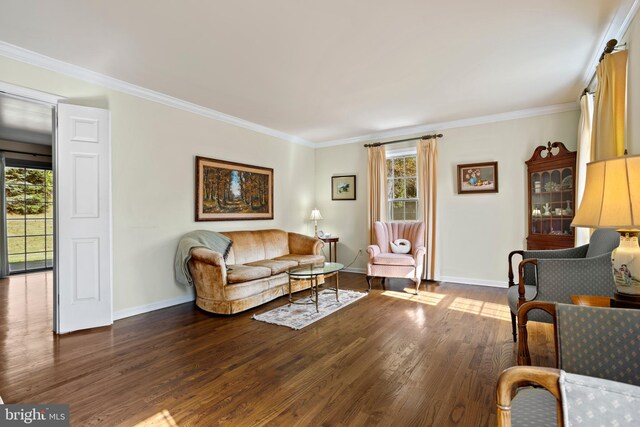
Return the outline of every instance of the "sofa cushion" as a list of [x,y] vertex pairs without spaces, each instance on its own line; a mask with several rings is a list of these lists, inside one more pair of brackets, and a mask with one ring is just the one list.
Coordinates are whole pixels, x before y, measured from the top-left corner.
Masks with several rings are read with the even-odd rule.
[[272,276],[286,271],[290,268],[298,265],[297,261],[289,260],[263,260],[245,264],[248,266],[263,267],[270,269]]
[[294,261],[300,265],[305,264],[320,263],[324,263],[325,259],[323,255],[308,255],[292,254],[281,256],[273,259],[277,260],[288,261]]
[[244,264],[269,259],[288,254],[289,252],[288,239],[288,235],[286,231],[272,229],[270,230],[243,231],[225,232],[221,233],[233,240],[233,243],[227,259],[227,264]]
[[411,266],[415,266],[415,262],[414,258],[410,255],[405,254],[385,253],[381,253],[373,258],[373,264],[380,265],[388,265]]
[[236,283],[244,282],[267,277],[271,276],[271,271],[269,268],[256,266],[248,266],[240,264],[236,264],[228,267],[227,272],[227,283],[231,284]]

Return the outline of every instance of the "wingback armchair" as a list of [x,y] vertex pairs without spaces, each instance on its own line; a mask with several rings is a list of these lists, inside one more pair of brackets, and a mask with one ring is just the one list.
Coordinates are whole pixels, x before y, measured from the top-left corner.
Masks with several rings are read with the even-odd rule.
[[[551,316],[555,325],[556,368],[521,366],[509,368],[501,374],[497,386],[498,426],[539,425],[637,425],[640,421],[640,342],[640,310],[590,307],[540,302],[524,303],[518,313],[520,335],[518,355],[518,365],[528,365],[530,361],[526,330],[527,317],[531,310],[543,310]],[[532,383],[542,388],[531,388]]]
[[[426,251],[424,244],[424,235],[425,227],[423,222],[401,223],[389,223],[377,221],[374,225],[376,243],[367,247],[368,256],[367,277],[369,290],[371,290],[371,281],[374,277],[389,278],[406,278],[414,281],[417,295],[421,281]],[[405,239],[411,242],[411,251],[406,254],[393,253],[391,249],[391,243],[398,239]]]
[[[620,239],[618,231],[607,229],[598,229],[592,235],[589,244],[574,248],[557,250],[521,251],[514,251],[509,254],[509,287],[507,295],[511,314],[513,340],[516,341],[516,317],[519,307],[527,301],[547,301],[565,303],[571,303],[571,295],[613,296],[615,285],[611,268],[611,253],[619,244]],[[513,283],[512,257],[518,253],[523,259],[518,266],[519,283]],[[543,312],[537,311],[529,315],[530,320],[551,323],[551,317]]]

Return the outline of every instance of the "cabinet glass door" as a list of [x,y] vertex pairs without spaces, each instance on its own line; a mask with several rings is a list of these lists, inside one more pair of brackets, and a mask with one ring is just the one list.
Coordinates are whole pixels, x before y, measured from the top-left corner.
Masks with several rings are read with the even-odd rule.
[[531,185],[530,193],[531,197],[531,233],[546,235],[573,235],[573,230],[570,226],[574,215],[574,208],[573,168],[568,167],[531,173],[530,179]]

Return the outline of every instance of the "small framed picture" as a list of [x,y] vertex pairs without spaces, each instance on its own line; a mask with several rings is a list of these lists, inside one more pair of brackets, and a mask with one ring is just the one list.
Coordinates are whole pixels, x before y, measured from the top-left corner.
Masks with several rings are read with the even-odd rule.
[[356,200],[356,175],[344,175],[342,176],[334,176],[331,178],[332,186],[332,200]]
[[457,182],[458,194],[485,193],[498,193],[498,162],[485,162],[483,163],[461,164],[457,166]]

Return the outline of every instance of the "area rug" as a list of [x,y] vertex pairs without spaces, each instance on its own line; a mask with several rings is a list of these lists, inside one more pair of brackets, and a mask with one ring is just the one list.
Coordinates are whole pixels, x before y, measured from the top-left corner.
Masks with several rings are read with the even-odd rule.
[[[316,313],[315,304],[288,304],[261,314],[254,315],[253,318],[260,321],[288,327],[297,330],[301,329],[329,315],[366,296],[367,293],[348,290],[339,290],[339,302],[336,301],[334,290],[325,290],[320,291],[318,305],[320,310]],[[296,302],[312,301],[309,296],[305,298],[299,299]]]

